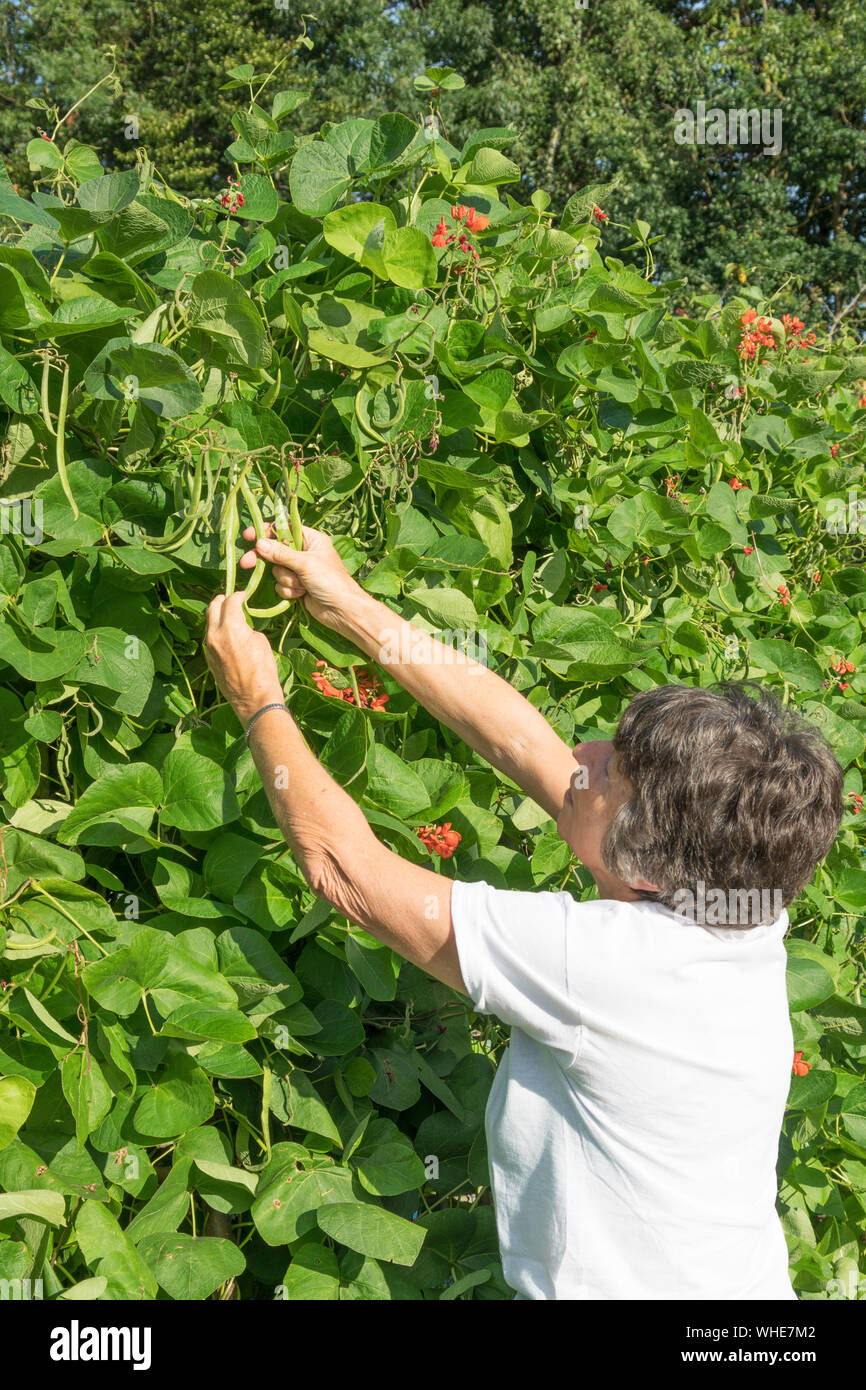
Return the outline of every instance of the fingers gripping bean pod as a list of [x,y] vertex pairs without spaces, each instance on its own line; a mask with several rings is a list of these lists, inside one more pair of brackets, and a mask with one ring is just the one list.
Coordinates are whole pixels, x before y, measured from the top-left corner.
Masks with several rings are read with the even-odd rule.
[[[247,591],[244,605],[249,616],[255,618],[266,618],[277,616],[290,608],[290,600],[282,600],[276,604],[264,609],[255,609],[250,606],[249,600],[259,583],[264,569],[264,562],[258,559]],[[241,484],[242,492],[250,512],[257,535],[265,535],[265,527],[260,508],[245,476]],[[278,539],[287,543],[287,534],[281,532],[280,523],[275,512],[275,529]],[[277,509],[281,508],[285,514],[285,506],[278,500]]]

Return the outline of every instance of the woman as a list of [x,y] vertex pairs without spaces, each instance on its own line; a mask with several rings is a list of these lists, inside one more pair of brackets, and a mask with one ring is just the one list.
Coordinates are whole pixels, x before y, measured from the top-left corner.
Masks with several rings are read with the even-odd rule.
[[775,1208],[775,1164],[794,1051],[785,990],[787,907],[833,843],[841,817],[842,770],[818,732],[767,698],[666,685],[637,695],[624,712],[614,739],[568,747],[534,706],[491,670],[422,633],[365,592],[347,573],[328,536],[305,527],[303,552],[262,537],[240,563],[271,562],[279,596],[303,601],[312,616],[345,636],[397,678],[409,693],[555,818],[559,833],[594,877],[600,897],[582,904],[565,892],[515,892],[449,879],[403,859],[376,839],[361,809],[311,753],[287,708],[269,642],[246,624],[242,594],[215,598],[208,611],[207,657],[219,685],[240,718],[278,823],[313,891],[396,952],[512,1025],[511,1043],[498,1069],[485,1120],[504,1275],[520,1299],[792,1299],[785,1241]]

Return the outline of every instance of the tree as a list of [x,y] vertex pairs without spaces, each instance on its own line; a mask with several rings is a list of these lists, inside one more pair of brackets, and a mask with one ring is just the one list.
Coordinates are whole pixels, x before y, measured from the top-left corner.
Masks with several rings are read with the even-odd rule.
[[[866,78],[858,56],[866,44],[866,13],[857,0],[804,4],[796,0],[707,0],[619,0],[613,5],[590,0],[585,10],[570,0],[333,0],[305,20],[302,4],[203,0],[192,12],[177,0],[155,0],[143,11],[108,0],[28,0],[4,5],[6,93],[0,106],[0,135],[15,182],[31,182],[24,150],[36,124],[26,98],[44,94],[65,108],[106,71],[101,52],[106,42],[116,43],[122,99],[104,88],[72,118],[72,132],[98,147],[108,168],[130,166],[142,144],[168,181],[194,195],[217,189],[230,168],[232,92],[221,90],[228,69],[247,60],[264,72],[285,58],[285,85],[301,87],[310,96],[292,123],[297,133],[387,107],[415,116],[420,104],[411,78],[429,64],[451,65],[466,77],[467,87],[442,99],[444,126],[457,145],[477,124],[512,127],[516,136],[510,152],[523,174],[513,193],[524,202],[542,184],[560,207],[580,187],[618,177],[610,209],[621,249],[632,240],[624,228],[640,214],[663,239],[659,273],[684,282],[683,297],[726,290],[737,283],[801,280],[817,312],[866,325],[866,185]],[[709,109],[781,112],[781,149],[768,156],[759,144],[676,143],[677,112],[701,102]],[[314,47],[290,46],[306,25]],[[128,139],[129,114],[138,115],[139,141]]]

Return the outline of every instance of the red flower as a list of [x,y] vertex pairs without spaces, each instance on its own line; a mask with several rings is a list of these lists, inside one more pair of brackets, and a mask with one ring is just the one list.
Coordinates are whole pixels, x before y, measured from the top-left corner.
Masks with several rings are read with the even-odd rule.
[[593,586],[593,592],[597,592],[608,589],[608,585],[596,582]]
[[429,851],[438,855],[443,858],[450,858],[460,843],[462,838],[460,834],[452,829],[451,823],[447,822],[440,825],[426,825],[419,828],[415,833]]
[[608,214],[604,212],[596,205],[593,206],[593,215],[600,224],[608,220]]
[[[382,710],[390,697],[383,689],[377,677],[364,668],[358,671],[356,678],[358,689],[359,700],[361,707]],[[311,679],[321,694],[355,705],[355,694],[351,688],[336,688],[320,668],[313,672]],[[327,663],[322,659],[316,662],[316,668],[326,667]]]
[[757,315],[756,311],[753,309],[749,309],[740,316],[740,322],[745,326],[749,325],[756,319]]
[[804,1055],[802,1051],[795,1051],[792,1067],[793,1074],[800,1076],[805,1076],[811,1068],[812,1064],[804,1060]]
[[831,669],[841,674],[848,673],[853,673],[856,669],[853,663],[840,656],[837,660],[829,662]]
[[830,446],[830,450],[831,456],[835,458],[837,456],[840,446],[838,443]]
[[813,582],[817,583],[821,583],[821,573],[817,571],[813,573]]
[[490,225],[489,218],[485,215],[477,213],[474,208],[470,208],[466,218],[466,225],[471,233],[477,233],[483,231]]
[[736,478],[729,480],[729,484],[733,491],[738,491],[748,487],[748,485],[743,483]]
[[862,408],[866,408],[866,393],[862,394],[858,401],[858,406]]
[[745,555],[749,555],[754,552],[755,547],[750,545],[743,547],[743,552]]
[[852,791],[848,794],[854,803],[851,808],[853,814],[858,814],[862,811],[864,798],[863,796]]
[[778,588],[777,592],[779,593],[780,599],[782,606],[787,606],[790,599],[790,592],[787,586],[782,583]]

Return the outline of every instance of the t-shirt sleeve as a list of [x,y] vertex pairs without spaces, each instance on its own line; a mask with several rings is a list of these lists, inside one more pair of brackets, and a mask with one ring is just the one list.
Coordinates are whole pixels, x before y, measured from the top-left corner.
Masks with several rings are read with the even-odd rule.
[[502,1022],[518,1027],[538,1041],[573,1054],[577,1046],[581,1021],[577,998],[569,987],[567,939],[569,916],[577,904],[568,893],[502,890],[483,882],[455,882],[452,889],[451,912],[459,960],[466,988],[478,1013],[494,1013]]

